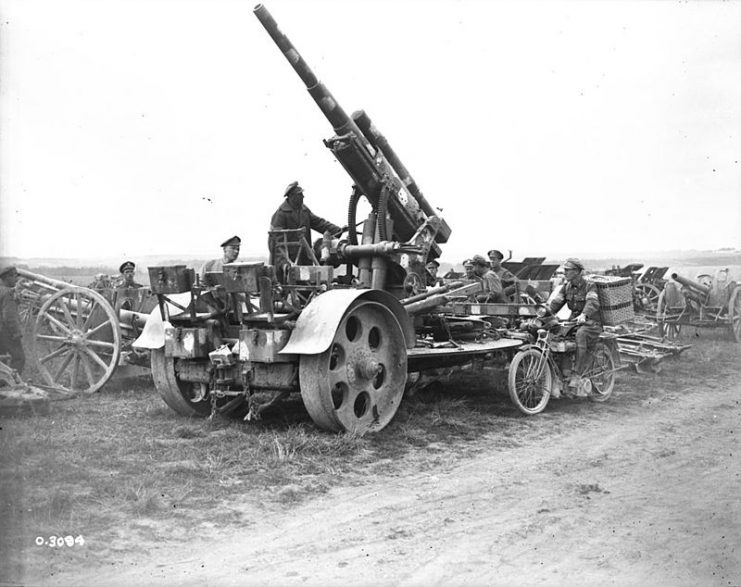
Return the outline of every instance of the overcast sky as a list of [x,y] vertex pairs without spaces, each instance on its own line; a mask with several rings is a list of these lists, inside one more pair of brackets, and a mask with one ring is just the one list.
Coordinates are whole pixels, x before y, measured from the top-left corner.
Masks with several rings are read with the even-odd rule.
[[[441,258],[453,262],[490,248],[513,249],[515,258],[573,251],[599,253],[741,246],[741,2],[636,2],[310,1],[267,1],[264,5],[348,113],[363,108],[395,148],[432,205],[440,208],[453,232]],[[254,15],[252,1],[176,0],[3,0],[0,4],[0,254],[23,257],[127,257],[149,254],[220,255],[219,242],[236,233],[243,238],[243,256],[266,254],[267,226],[287,183],[298,179],[305,188],[306,204],[319,215],[344,225],[351,181],[322,142],[333,131]]]

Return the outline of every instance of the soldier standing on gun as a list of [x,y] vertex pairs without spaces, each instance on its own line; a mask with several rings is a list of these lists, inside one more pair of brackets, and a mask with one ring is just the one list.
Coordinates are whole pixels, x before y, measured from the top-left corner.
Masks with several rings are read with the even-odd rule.
[[[303,204],[304,198],[303,189],[295,180],[285,188],[284,195],[285,200],[272,216],[269,230],[303,229],[307,243],[311,245],[311,229],[323,234],[328,231],[337,237],[342,231],[340,227],[312,213],[308,207]],[[271,256],[270,263],[278,269],[290,261],[284,257],[284,253],[274,249],[274,243],[269,240],[269,248]],[[307,253],[297,245],[288,245],[288,255],[293,259],[298,253],[298,264],[309,264],[310,259]]]
[[201,284],[209,286],[215,285],[207,282],[207,273],[212,272],[217,272],[222,271],[224,264],[231,263],[237,260],[240,251],[241,241],[240,237],[235,235],[220,244],[223,250],[223,257],[218,259],[209,260],[200,268],[199,275]]
[[576,319],[578,325],[576,333],[576,341],[577,349],[575,371],[572,375],[569,383],[569,387],[578,387],[590,354],[590,349],[598,339],[602,329],[600,318],[600,311],[599,300],[596,285],[588,282],[582,275],[584,267],[581,261],[575,258],[568,258],[564,264],[564,269],[566,282],[551,301],[549,309],[555,315],[566,304],[571,312],[570,320]]
[[18,277],[17,269],[13,266],[0,267],[0,354],[10,354],[10,366],[21,374],[25,364],[25,356],[22,341],[22,332],[17,304],[15,298],[15,287]]

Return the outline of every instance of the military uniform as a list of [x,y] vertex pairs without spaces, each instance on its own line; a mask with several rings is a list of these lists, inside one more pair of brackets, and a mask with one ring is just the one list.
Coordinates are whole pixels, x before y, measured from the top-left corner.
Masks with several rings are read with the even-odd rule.
[[[311,246],[311,229],[321,233],[329,232],[338,235],[342,229],[338,226],[312,213],[308,207],[302,204],[300,209],[296,209],[285,200],[271,217],[270,230],[303,229],[307,243]],[[271,256],[271,264],[278,266],[283,264],[287,260],[280,258],[272,258],[280,254],[273,250],[273,243],[269,240],[269,248]],[[295,191],[303,191],[297,182],[292,182],[286,189],[284,194],[286,198]],[[298,259],[298,264],[308,264],[310,260],[305,251],[301,250]],[[293,259],[299,251],[299,245],[289,245],[288,254]]]
[[[222,272],[224,264],[228,262],[223,256],[222,258],[210,260],[204,263],[199,272],[200,283],[209,286],[215,285],[209,282],[206,274],[212,272]],[[228,246],[235,247],[241,247],[241,239],[237,236],[233,236],[219,245],[223,248]]]
[[597,340],[602,330],[600,319],[600,313],[599,300],[596,286],[586,280],[583,276],[579,275],[573,281],[565,283],[550,303],[550,311],[555,315],[565,304],[571,311],[570,319],[574,319],[583,314],[587,321],[578,326],[576,332],[577,358],[575,368],[578,374],[583,374],[589,350]]
[[[15,299],[15,289],[0,281],[0,354],[7,354],[11,356],[10,366],[21,374],[25,364],[25,355],[22,343],[22,331],[17,303]],[[1,277],[15,268],[9,267],[2,270]]]
[[475,255],[471,261],[474,266],[474,271],[478,267],[487,269],[481,274],[475,273],[475,279],[482,282],[484,292],[476,295],[476,301],[489,302],[500,303],[505,301],[504,298],[502,283],[499,277],[495,272],[488,268],[489,266],[485,259],[479,255]]
[[120,275],[116,277],[113,282],[112,287],[117,288],[139,288],[143,287],[142,285],[133,280],[133,276],[131,281],[127,282],[126,277],[124,274],[125,271],[135,271],[135,264],[130,261],[125,261],[119,268]]

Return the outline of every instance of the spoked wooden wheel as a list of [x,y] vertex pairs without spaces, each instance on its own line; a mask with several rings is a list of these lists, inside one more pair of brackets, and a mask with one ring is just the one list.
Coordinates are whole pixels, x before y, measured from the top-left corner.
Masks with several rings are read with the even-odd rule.
[[302,399],[311,417],[320,428],[332,431],[349,431],[359,434],[381,430],[390,422],[397,410],[402,398],[407,376],[407,355],[403,332],[393,313],[383,304],[361,300],[351,305],[342,318],[329,348],[321,354],[301,356],[299,374]]
[[730,328],[736,342],[741,343],[741,286],[736,286],[733,290],[730,297],[728,307],[728,314],[730,322]]
[[508,381],[508,386],[510,398],[519,410],[525,414],[532,415],[542,412],[548,403],[551,394],[552,384],[552,371],[547,359],[541,351],[534,348],[530,348],[519,352],[513,358],[509,368]]
[[657,308],[660,291],[656,286],[648,283],[640,283],[636,285],[636,291],[641,301],[642,311],[653,311]]
[[109,380],[118,364],[121,350],[121,333],[118,317],[104,297],[92,290],[80,287],[71,287],[53,294],[41,307],[33,329],[33,345],[39,371],[47,385],[70,392],[95,393]]
[[584,375],[590,379],[592,387],[589,399],[596,402],[602,402],[607,400],[610,396],[613,390],[615,382],[615,363],[612,352],[608,346],[603,343],[599,342],[595,345],[592,360],[592,365],[589,371]]
[[683,314],[684,308],[677,308],[675,309],[669,308],[666,299],[666,291],[662,291],[657,299],[656,316],[659,327],[659,332],[660,336],[665,337],[670,340],[676,340],[681,335],[681,325],[677,321],[679,317]]

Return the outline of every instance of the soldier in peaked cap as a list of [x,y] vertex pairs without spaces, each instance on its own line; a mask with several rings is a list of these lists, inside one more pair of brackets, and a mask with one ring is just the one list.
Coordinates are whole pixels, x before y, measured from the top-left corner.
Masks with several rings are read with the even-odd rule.
[[0,266],[0,354],[10,354],[10,366],[21,374],[25,364],[25,355],[22,343],[22,332],[18,308],[15,298],[15,288],[18,277],[17,268],[12,265]]
[[516,288],[516,277],[507,269],[501,266],[504,255],[498,250],[490,250],[487,254],[491,270],[499,277],[502,284],[504,295],[508,297],[514,295]]
[[473,263],[471,259],[467,259],[463,261],[464,275],[465,279],[471,280],[475,279],[474,268]]
[[587,281],[582,274],[584,267],[583,263],[577,258],[568,258],[563,265],[566,282],[550,302],[550,311],[555,315],[565,304],[571,311],[570,320],[576,319],[578,325],[576,333],[577,350],[575,371],[572,375],[569,386],[578,388],[580,378],[583,374],[590,355],[590,350],[598,339],[602,328],[600,320],[600,305],[596,285]]
[[445,284],[444,283],[442,278],[438,277],[438,272],[440,264],[437,260],[433,259],[428,262],[425,267],[427,272],[426,281],[426,285],[433,287]]
[[119,270],[120,274],[117,278],[113,286],[116,288],[141,288],[143,286],[134,280],[136,264],[130,261],[126,261],[120,265]]
[[199,274],[201,283],[207,285],[214,285],[207,282],[207,272],[217,272],[222,271],[224,264],[235,262],[239,255],[241,243],[240,237],[236,235],[227,239],[219,245],[223,248],[223,254],[222,258],[207,261],[201,268]]
[[[338,237],[342,233],[343,229],[327,220],[312,213],[310,209],[304,205],[304,191],[296,180],[287,186],[283,193],[284,201],[272,216],[270,224],[270,231],[293,229],[303,229],[307,243],[311,244],[311,229],[321,233],[329,232]],[[283,252],[275,250],[275,244],[272,238],[269,238],[270,263],[279,268],[290,260],[284,258]],[[298,264],[308,264],[310,260],[309,255],[297,245],[289,245],[288,250],[289,258],[294,259],[298,253]]]

